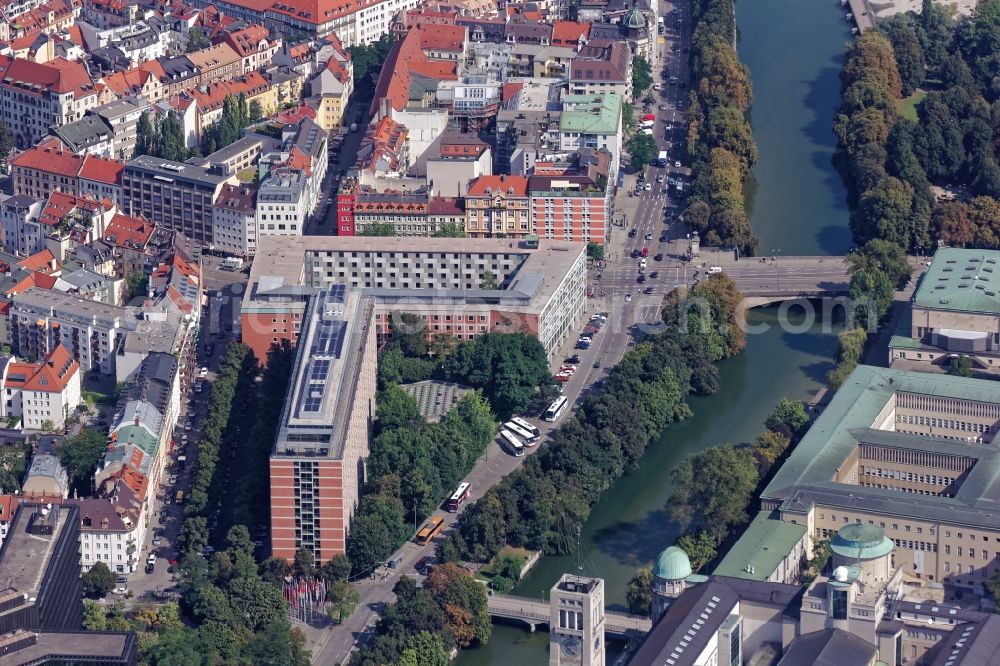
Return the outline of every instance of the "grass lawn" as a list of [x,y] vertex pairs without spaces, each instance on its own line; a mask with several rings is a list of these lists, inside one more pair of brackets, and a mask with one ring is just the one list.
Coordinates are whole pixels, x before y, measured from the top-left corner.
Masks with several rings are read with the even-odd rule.
[[237,177],[239,181],[245,183],[252,183],[257,173],[255,168],[248,168],[238,173]]
[[926,96],[928,92],[921,90],[916,90],[913,94],[897,102],[897,111],[902,117],[917,121],[917,114],[916,107]]

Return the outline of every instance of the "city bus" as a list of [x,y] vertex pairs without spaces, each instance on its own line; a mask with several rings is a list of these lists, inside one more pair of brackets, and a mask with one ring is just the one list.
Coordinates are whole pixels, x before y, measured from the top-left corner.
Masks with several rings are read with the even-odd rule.
[[445,506],[446,510],[453,512],[457,511],[461,506],[469,497],[471,493],[471,485],[467,482],[463,482],[458,487],[451,497],[447,500]]
[[561,396],[555,400],[546,411],[543,417],[544,420],[548,422],[556,422],[564,412],[568,404],[568,400],[565,396]]
[[530,447],[537,440],[537,436],[528,431],[512,421],[503,424],[503,428],[508,430],[523,440],[525,444]]
[[442,516],[434,516],[420,529],[416,536],[416,542],[421,545],[426,545],[436,536],[440,533],[444,525],[444,520]]
[[540,432],[538,428],[533,425],[520,417],[515,416],[511,418],[511,422],[515,424],[532,434],[532,436],[536,438],[540,436]]
[[500,432],[501,445],[507,452],[516,457],[520,457],[524,455],[524,447],[521,441],[509,431],[504,429]]

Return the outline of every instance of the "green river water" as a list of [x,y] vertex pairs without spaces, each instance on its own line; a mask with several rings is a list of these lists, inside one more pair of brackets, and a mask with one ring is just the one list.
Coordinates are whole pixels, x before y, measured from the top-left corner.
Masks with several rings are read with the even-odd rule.
[[[836,143],[830,128],[839,93],[838,72],[843,46],[851,36],[837,0],[743,0],[737,3],[741,57],[752,72],[755,98],[752,119],[760,156],[750,197],[754,232],[761,238],[761,252],[789,255],[841,254],[851,246],[843,184],[830,162]],[[694,418],[667,428],[658,441],[650,445],[637,471],[618,480],[595,507],[582,532],[580,556],[544,557],[520,584],[514,593],[542,598],[561,574],[582,568],[583,573],[604,578],[608,609],[625,610],[625,585],[638,566],[648,565],[679,533],[667,518],[663,507],[671,491],[669,471],[684,456],[721,442],[750,442],[763,431],[763,420],[781,397],[809,400],[821,386],[826,372],[833,367],[834,334],[822,332],[818,324],[804,334],[785,333],[777,327],[778,308],[753,310],[749,322],[773,325],[766,334],[748,335],[745,353],[720,364],[720,390],[715,396],[691,398]],[[459,666],[511,665],[530,666],[547,664],[547,632],[544,627],[533,635],[519,625],[496,623],[489,646],[463,652],[456,662]],[[618,657],[613,643],[609,645],[608,664]]]

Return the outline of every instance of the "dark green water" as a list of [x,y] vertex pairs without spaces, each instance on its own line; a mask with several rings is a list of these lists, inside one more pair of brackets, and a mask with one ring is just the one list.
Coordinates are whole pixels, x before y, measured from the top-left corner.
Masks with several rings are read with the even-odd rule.
[[[833,367],[834,335],[821,333],[818,325],[804,334],[785,333],[776,327],[777,308],[751,311],[751,324],[767,323],[773,327],[765,334],[749,335],[746,352],[720,364],[720,390],[715,396],[691,398],[690,405],[696,415],[687,421],[667,427],[659,441],[649,447],[638,470],[615,483],[595,507],[582,532],[580,559],[584,573],[605,578],[607,608],[625,610],[625,585],[638,566],[649,565],[662,549],[670,545],[679,533],[667,518],[663,507],[671,491],[669,471],[684,456],[721,442],[750,442],[763,431],[763,420],[781,397],[808,400],[820,386],[827,371]],[[547,634],[543,627],[535,636],[516,626],[497,624],[490,644],[484,649],[464,651],[456,663],[465,666],[512,664],[527,666],[547,664]],[[576,556],[544,557],[514,592],[542,598],[562,573],[577,570]],[[616,656],[608,652],[609,664]]]
[[760,155],[749,194],[752,228],[760,240],[760,254],[809,255],[842,254],[852,246],[848,225],[849,213],[843,181],[831,162],[837,141],[831,129],[834,111],[839,102],[839,75],[844,45],[851,39],[850,26],[844,18],[846,12],[837,0],[737,0],[736,7],[740,38],[738,45],[739,56],[751,71],[754,95],[751,120]]

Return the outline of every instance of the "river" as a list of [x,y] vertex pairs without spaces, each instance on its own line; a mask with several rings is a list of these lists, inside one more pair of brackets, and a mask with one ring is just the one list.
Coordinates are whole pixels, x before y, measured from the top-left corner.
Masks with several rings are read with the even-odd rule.
[[[760,156],[748,194],[753,229],[761,240],[761,253],[792,255],[841,255],[851,246],[845,188],[831,161],[837,142],[830,128],[839,93],[838,75],[844,46],[851,33],[837,0],[802,2],[798,0],[745,0],[737,3],[737,19],[740,31],[739,54],[752,73],[755,102],[750,116]],[[691,398],[694,418],[671,426],[649,447],[637,471],[618,480],[596,505],[581,534],[581,556],[544,557],[514,592],[542,598],[562,573],[578,570],[604,578],[607,608],[625,610],[625,585],[638,566],[650,565],[660,551],[671,544],[679,532],[667,519],[663,506],[671,491],[670,470],[682,457],[718,443],[751,441],[763,431],[763,420],[781,397],[808,400],[822,385],[826,372],[833,367],[834,335],[820,332],[818,324],[804,334],[788,334],[773,326],[767,333],[748,336],[746,352],[720,364],[720,390],[715,396]],[[531,666],[547,664],[547,632],[544,627],[533,635],[520,626],[497,623],[490,643],[485,648],[463,651],[456,663],[460,666],[512,665]],[[777,307],[751,311],[750,323],[777,323]],[[620,647],[610,643],[607,661],[612,664]]]
[[837,144],[831,125],[840,94],[839,74],[844,46],[851,39],[850,27],[838,0],[740,0],[736,4],[739,33],[738,51],[741,59],[751,70],[754,97],[751,119],[759,157],[748,194],[752,229],[760,240],[760,254],[809,255],[844,254],[852,245],[848,226],[849,214],[845,187],[831,160]]
[[[748,335],[745,353],[720,363],[720,391],[712,396],[690,398],[693,418],[668,427],[657,442],[650,445],[637,471],[618,480],[595,507],[582,532],[579,562],[585,574],[604,578],[607,608],[625,610],[625,586],[637,567],[651,564],[659,552],[671,544],[679,533],[666,517],[663,505],[671,492],[670,469],[684,456],[721,442],[749,442],[764,430],[763,420],[781,397],[808,400],[820,386],[827,371],[833,367],[834,335],[821,333],[819,323],[805,334],[788,334],[776,327],[778,307],[751,311],[750,324],[766,323],[772,327],[766,334]],[[527,666],[547,664],[547,633],[544,628],[534,635],[519,627],[496,623],[493,638],[485,648],[463,651],[456,663],[465,666],[512,664]],[[576,571],[578,558],[574,556],[544,557],[514,591],[518,594],[542,598],[563,572]],[[790,321],[799,322],[793,309]]]

